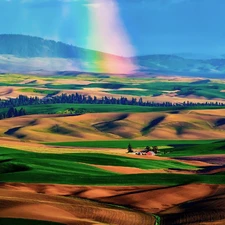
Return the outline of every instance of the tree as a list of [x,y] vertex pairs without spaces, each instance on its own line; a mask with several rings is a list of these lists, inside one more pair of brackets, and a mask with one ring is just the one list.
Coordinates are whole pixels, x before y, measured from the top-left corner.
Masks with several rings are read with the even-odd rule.
[[21,108],[18,113],[18,116],[22,116],[27,114],[26,113],[25,109]]
[[148,146],[147,145],[145,149],[147,152],[151,151],[151,148]]
[[7,113],[7,118],[10,118],[15,116],[15,110],[12,106],[11,109],[10,107]]
[[11,118],[21,116],[26,115],[26,113],[25,109],[21,108],[19,111],[15,108],[14,107],[10,107],[7,112],[0,113],[0,120],[3,119],[7,118]]
[[158,147],[157,146],[153,146],[153,151],[156,155],[158,152]]
[[133,151],[131,144],[129,142],[128,149],[127,147],[128,152],[126,153],[132,153]]

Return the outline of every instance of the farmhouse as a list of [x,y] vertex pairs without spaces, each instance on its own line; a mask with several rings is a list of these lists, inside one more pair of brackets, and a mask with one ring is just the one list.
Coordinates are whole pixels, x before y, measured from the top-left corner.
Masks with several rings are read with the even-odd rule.
[[156,146],[151,147],[147,146],[146,146],[144,150],[138,151],[133,151],[131,144],[129,144],[127,150],[128,148],[128,152],[126,153],[130,153],[138,155],[146,155],[155,156],[158,152],[158,147]]
[[149,151],[144,150],[134,153],[137,155],[146,155],[155,156],[156,155],[153,151]]

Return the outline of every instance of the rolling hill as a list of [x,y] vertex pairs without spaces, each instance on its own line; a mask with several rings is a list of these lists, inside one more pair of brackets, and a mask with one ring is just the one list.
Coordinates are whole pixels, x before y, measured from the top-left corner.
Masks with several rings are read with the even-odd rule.
[[[2,34],[0,37],[0,73],[7,73],[11,72],[20,73],[45,74],[52,74],[74,72],[76,71],[91,72],[110,73],[115,74],[137,73],[142,72],[149,74],[149,73],[186,75],[219,78],[223,78],[225,74],[225,59],[221,57],[221,59],[190,59],[174,55],[150,55],[127,58],[96,51],[81,48],[63,43],[50,40],[46,40],[42,38],[24,35]],[[106,69],[107,66],[111,68]]]
[[43,142],[55,142],[56,139],[59,142],[71,142],[77,140],[101,140],[136,139],[142,139],[146,140],[153,139],[166,139],[175,140],[180,139],[184,140],[197,139],[224,139],[225,135],[224,109],[219,110],[204,110],[180,111],[175,114],[169,111],[160,113],[156,112],[142,113],[92,113],[80,115],[46,115],[42,114],[38,115],[30,115],[26,116],[0,120],[0,136],[3,137],[12,139],[29,140]]
[[174,55],[148,55],[146,56],[141,56],[136,58],[137,62],[142,68],[145,71],[149,71],[157,73],[170,74],[174,74],[194,76],[198,76],[214,78],[224,78],[225,72],[225,59],[207,59],[203,60],[199,59],[189,59]]
[[[91,55],[94,59],[98,54],[102,54],[106,56],[113,56],[113,55],[97,51],[82,48],[59,42],[51,40],[47,40],[39,37],[35,37],[26,35],[8,34],[0,34],[0,55],[12,55],[16,57],[23,58],[33,58],[37,57],[44,58],[59,58],[70,59],[86,57],[87,55]],[[115,56],[121,58],[123,57]]]
[[[132,64],[131,59],[105,53],[77,47],[63,43],[32,36],[11,34],[2,34],[0,37],[0,72],[3,73],[11,72],[20,73],[47,74],[52,74],[81,71],[95,72],[126,73],[136,69],[136,66]],[[108,65],[109,61],[112,66],[109,70]],[[120,71],[116,68],[120,68]]]

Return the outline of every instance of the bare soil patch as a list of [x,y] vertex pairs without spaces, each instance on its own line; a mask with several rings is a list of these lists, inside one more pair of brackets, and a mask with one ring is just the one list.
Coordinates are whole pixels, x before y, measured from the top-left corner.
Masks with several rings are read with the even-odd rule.
[[108,224],[140,225],[138,224],[150,225],[154,225],[155,220],[153,216],[142,213],[115,207],[86,200],[82,199],[65,197],[45,194],[41,194],[34,191],[32,192],[25,192],[24,188],[15,190],[11,190],[8,188],[0,188],[0,217],[13,218],[20,218],[29,219],[50,221],[64,223],[62,224],[75,225]]

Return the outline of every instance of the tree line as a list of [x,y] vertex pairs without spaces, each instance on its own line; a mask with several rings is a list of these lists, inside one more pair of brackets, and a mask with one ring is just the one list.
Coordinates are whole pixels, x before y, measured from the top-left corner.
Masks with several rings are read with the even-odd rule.
[[129,99],[125,97],[116,98],[114,97],[109,97],[105,96],[101,98],[97,98],[96,96],[93,97],[89,95],[84,95],[76,93],[74,94],[69,95],[67,94],[63,94],[58,96],[54,96],[42,98],[36,97],[30,97],[23,95],[21,95],[15,98],[11,98],[6,100],[0,99],[0,108],[6,108],[24,106],[34,105],[53,104],[59,104],[68,103],[75,104],[73,103],[82,104],[101,104],[124,105],[134,105],[138,106],[159,107],[179,107],[202,106],[225,106],[225,104],[220,102],[204,102],[204,103],[184,101],[183,103],[161,102],[145,101],[140,97],[139,99],[135,98]]
[[16,108],[12,107],[10,107],[7,112],[1,112],[0,115],[0,120],[2,119],[16,117],[26,115],[26,113],[25,109],[21,108],[18,110]]

